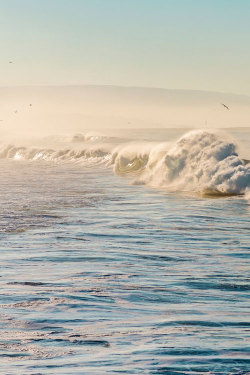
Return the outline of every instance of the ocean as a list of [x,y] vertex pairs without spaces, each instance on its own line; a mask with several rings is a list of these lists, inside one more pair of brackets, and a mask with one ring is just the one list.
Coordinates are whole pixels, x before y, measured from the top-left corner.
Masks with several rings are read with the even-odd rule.
[[0,147],[0,242],[1,284],[0,307],[0,342],[0,374],[48,375],[53,374],[142,374],[195,375],[199,374],[236,375],[250,374],[249,268],[250,166],[250,128],[232,128],[221,131],[181,129],[145,129],[107,130],[103,133],[95,132],[49,136],[13,143],[4,141]]

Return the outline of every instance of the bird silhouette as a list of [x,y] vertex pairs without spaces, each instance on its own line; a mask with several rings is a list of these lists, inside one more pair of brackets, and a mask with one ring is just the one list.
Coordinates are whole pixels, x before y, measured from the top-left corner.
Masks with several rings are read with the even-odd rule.
[[222,103],[220,104],[223,106],[228,110],[230,110],[228,106]]

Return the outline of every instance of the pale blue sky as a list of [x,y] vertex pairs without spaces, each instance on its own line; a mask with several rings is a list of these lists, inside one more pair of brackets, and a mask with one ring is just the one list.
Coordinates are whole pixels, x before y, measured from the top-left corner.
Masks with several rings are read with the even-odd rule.
[[250,95],[250,0],[7,0],[0,0],[0,46],[1,50],[0,69],[0,85],[65,85],[96,84],[171,88],[176,89],[192,89],[241,93]]

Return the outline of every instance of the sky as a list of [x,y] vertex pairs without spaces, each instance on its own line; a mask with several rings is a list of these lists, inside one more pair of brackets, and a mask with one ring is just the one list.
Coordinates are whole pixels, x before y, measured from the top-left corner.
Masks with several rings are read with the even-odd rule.
[[107,85],[219,91],[250,95],[250,0],[244,0],[27,0],[0,0],[0,46],[1,50],[0,69],[0,86],[39,85]]

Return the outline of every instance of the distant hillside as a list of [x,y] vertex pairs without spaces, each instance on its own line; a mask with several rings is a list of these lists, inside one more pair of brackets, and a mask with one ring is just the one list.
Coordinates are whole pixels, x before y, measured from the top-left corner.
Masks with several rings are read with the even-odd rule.
[[[153,88],[119,87],[108,86],[63,86],[59,87],[0,87],[0,115],[2,130],[5,124],[11,128],[23,128],[34,131],[45,131],[49,132],[53,129],[64,131],[78,131],[82,129],[110,127],[229,127],[239,126],[245,127],[250,125],[250,97],[246,96],[225,93],[185,90],[172,90]],[[229,110],[222,106],[222,102],[228,106]]]

